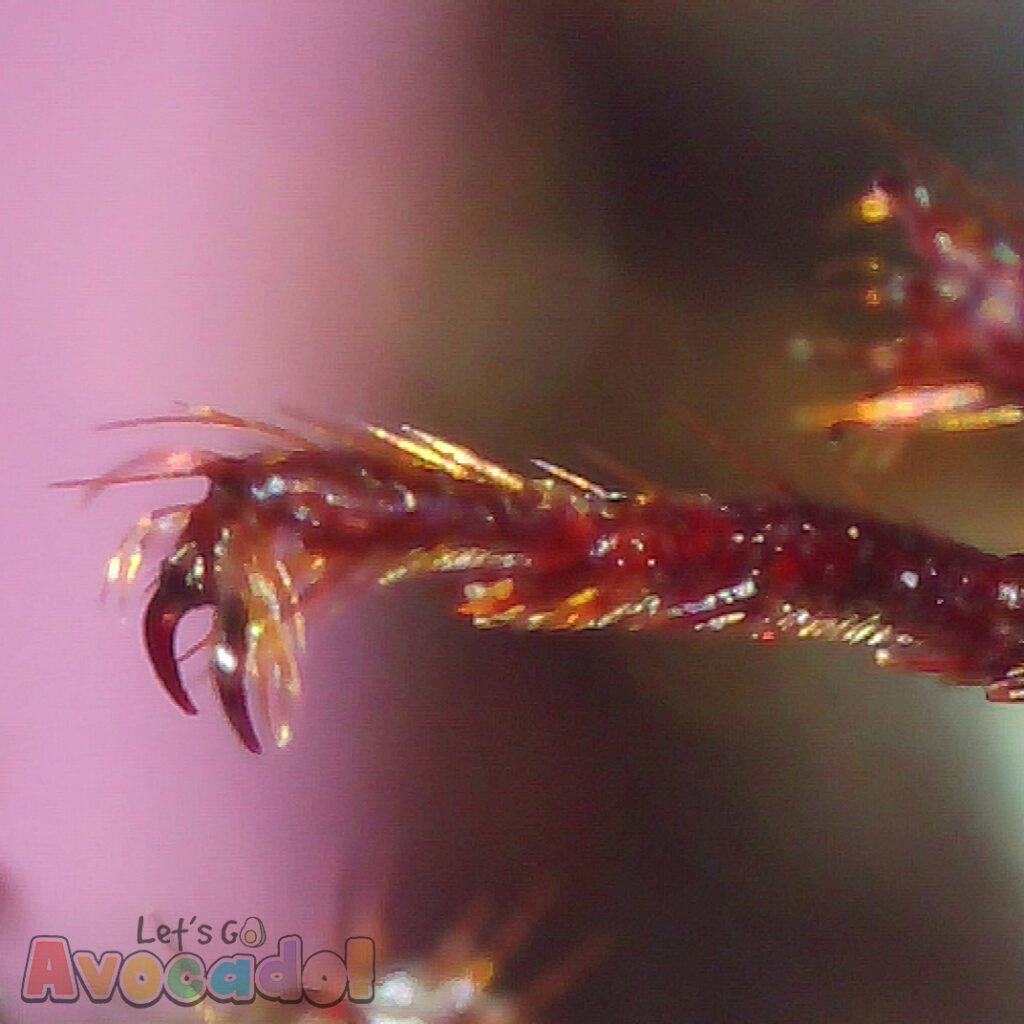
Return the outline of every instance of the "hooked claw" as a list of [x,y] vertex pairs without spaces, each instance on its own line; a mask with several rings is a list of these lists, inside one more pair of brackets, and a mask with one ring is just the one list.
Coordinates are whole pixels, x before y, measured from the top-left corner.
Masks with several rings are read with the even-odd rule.
[[147,651],[154,671],[175,703],[187,714],[195,715],[197,710],[183,686],[174,646],[178,624],[189,611],[212,602],[201,590],[190,584],[187,571],[173,561],[164,562],[157,589],[149,603],[144,620],[144,637]]
[[183,559],[170,558],[164,564],[157,589],[147,608],[144,623],[145,644],[154,671],[175,703],[187,714],[194,715],[198,711],[184,688],[175,651],[175,636],[178,625],[188,612],[206,605],[216,605],[216,639],[211,658],[211,670],[222,706],[234,730],[248,750],[260,754],[261,748],[250,717],[245,687],[248,616],[243,601],[234,597],[220,601],[210,591],[202,575],[185,568]]
[[262,747],[255,733],[249,711],[245,683],[246,669],[248,614],[241,598],[234,597],[221,603],[217,612],[217,624],[220,637],[214,648],[211,663],[211,670],[222,706],[230,723],[246,748],[253,753],[261,753]]

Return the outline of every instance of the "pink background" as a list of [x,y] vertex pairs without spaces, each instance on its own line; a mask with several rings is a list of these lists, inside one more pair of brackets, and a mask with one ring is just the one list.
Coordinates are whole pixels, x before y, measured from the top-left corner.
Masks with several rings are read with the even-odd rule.
[[[329,660],[316,640],[305,668],[310,700],[296,722],[297,742],[288,751],[252,758],[231,737],[196,661],[187,675],[202,712],[193,721],[175,711],[152,676],[139,643],[141,589],[119,610],[116,596],[99,605],[103,562],[138,515],[199,491],[174,484],[117,488],[86,508],[74,492],[47,490],[48,481],[97,474],[150,447],[238,445],[242,439],[184,431],[95,434],[105,420],[173,411],[174,399],[273,418],[286,405],[336,419],[366,406],[381,414],[398,398],[393,385],[421,247],[429,245],[432,189],[452,122],[457,83],[458,7],[424,13],[418,3],[231,3],[169,5],[85,2],[5,5],[0,33],[0,236],[0,340],[4,358],[4,713],[0,721],[0,986],[12,1020],[88,1019],[89,1008],[24,1007],[17,997],[29,937],[42,932],[66,935],[75,949],[132,951],[139,914],[174,924],[180,915],[213,924],[259,914],[271,939],[298,931],[307,949],[336,948],[339,881],[381,775],[359,733],[378,670],[370,653],[377,639],[357,613],[339,625]],[[163,1017],[169,1010],[131,1011],[116,1001],[95,1019]]]

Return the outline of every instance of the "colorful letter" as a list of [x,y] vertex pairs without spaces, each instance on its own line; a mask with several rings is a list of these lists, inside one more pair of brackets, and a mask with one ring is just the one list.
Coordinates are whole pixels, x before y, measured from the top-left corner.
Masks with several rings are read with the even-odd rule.
[[348,979],[345,961],[332,951],[320,951],[310,956],[303,969],[302,987],[306,997],[314,1006],[325,1008],[336,1005],[344,996],[347,987]]
[[178,953],[166,965],[164,983],[167,995],[174,1003],[183,1006],[193,1005],[203,999],[206,993],[205,966],[202,960],[190,953]]
[[117,979],[117,973],[122,961],[121,953],[109,951],[104,953],[98,962],[93,953],[86,951],[76,951],[73,960],[77,973],[83,984],[86,994],[93,1002],[100,1003],[109,1002],[112,997]]
[[119,976],[119,987],[125,1000],[132,1005],[140,1007],[151,1005],[159,999],[162,993],[163,964],[154,954],[144,951],[136,951],[124,959]]
[[239,1004],[250,1003],[255,999],[254,980],[253,981],[255,959],[252,955],[241,955],[234,957],[224,957],[216,962],[209,973],[207,980],[209,995],[221,1002],[231,1002]]
[[280,938],[277,956],[270,955],[261,960],[256,969],[256,986],[261,996],[269,1000],[279,1001],[283,1003],[298,1003],[302,997],[301,975],[302,955],[301,938],[297,935],[291,935]]
[[31,939],[22,990],[22,1000],[29,1002],[40,1002],[50,999],[56,1002],[72,1002],[78,999],[79,993],[72,967],[71,954],[67,940],[59,936],[38,936]]
[[348,980],[348,998],[354,1003],[363,1003],[372,1001],[374,994],[375,972],[375,942],[369,937],[351,937],[346,941],[345,958]]

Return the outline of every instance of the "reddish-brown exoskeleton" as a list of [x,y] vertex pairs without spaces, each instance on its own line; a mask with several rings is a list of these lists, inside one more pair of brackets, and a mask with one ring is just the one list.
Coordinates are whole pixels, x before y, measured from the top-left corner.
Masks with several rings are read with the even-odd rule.
[[208,643],[211,673],[228,719],[248,750],[261,750],[250,702],[281,746],[290,739],[289,710],[300,689],[296,658],[304,637],[304,613],[319,594],[343,586],[381,585],[429,573],[453,573],[464,586],[460,611],[479,626],[548,631],[610,628],[716,634],[724,630],[767,642],[783,635],[866,644],[880,664],[941,675],[950,683],[983,686],[993,702],[1024,701],[1024,555],[998,557],[911,526],[893,525],[852,510],[781,496],[760,500],[718,501],[705,495],[613,492],[545,462],[541,478],[523,477],[452,443],[408,427],[398,434],[370,426],[314,443],[295,433],[204,409],[154,422],[197,422],[242,427],[269,435],[278,446],[239,458],[201,452],[153,456],[88,483],[97,488],[123,482],[190,476],[209,480],[207,495],[195,505],[162,510],[140,520],[108,565],[109,581],[134,581],[150,541],[171,532],[174,552],[164,560],[144,620],[145,643],[156,674],[182,711],[196,713],[181,679],[174,638],[181,619],[194,609],[210,605],[215,619]]
[[893,338],[861,347],[863,369],[876,382],[873,392],[851,401],[800,409],[797,419],[802,425],[831,428],[858,425],[878,430],[975,430],[1022,422],[1024,415],[1024,205],[1009,185],[982,185],[908,135],[876,120],[871,125],[902,152],[905,175],[875,179],[852,206],[853,220],[864,229],[877,232],[894,225],[902,243],[903,260],[875,253],[855,261],[866,283],[858,289],[862,308],[872,313],[893,313],[900,326]]

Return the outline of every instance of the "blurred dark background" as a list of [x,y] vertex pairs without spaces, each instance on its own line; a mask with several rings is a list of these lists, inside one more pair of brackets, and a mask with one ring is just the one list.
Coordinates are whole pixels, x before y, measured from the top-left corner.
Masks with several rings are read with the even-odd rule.
[[[540,875],[561,880],[561,899],[506,975],[514,989],[599,928],[615,936],[615,954],[551,1015],[565,1021],[997,1023],[1024,1019],[1024,986],[1015,967],[1024,953],[1024,716],[928,681],[875,671],[865,651],[794,646],[781,651],[654,637],[475,634],[416,588],[373,596],[379,621],[396,640],[370,746],[384,764],[401,765],[406,784],[380,786],[381,831],[367,847],[392,850],[387,910],[400,946],[421,947],[477,893],[488,891],[507,912]],[[605,480],[583,452],[588,445],[665,486],[736,495],[766,488],[697,438],[681,411],[687,408],[758,460],[818,499],[844,501],[848,463],[821,439],[792,434],[787,413],[798,400],[844,394],[851,383],[827,366],[793,367],[785,357],[787,338],[833,330],[812,286],[815,269],[836,244],[828,222],[875,172],[900,170],[900,156],[863,126],[863,114],[883,115],[971,171],[990,169],[1024,182],[1024,8],[1012,3],[555,3],[488,4],[473,17],[476,72],[464,85],[465,119],[431,212],[444,225],[416,313],[405,326],[405,393],[381,397],[388,411],[519,466],[539,454]],[[1003,552],[1024,545],[1020,435],[915,440],[892,468],[856,477],[877,514],[915,519],[941,532]]]

